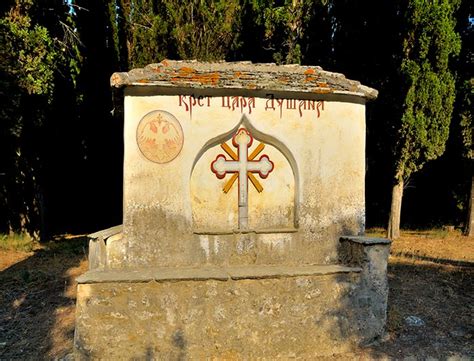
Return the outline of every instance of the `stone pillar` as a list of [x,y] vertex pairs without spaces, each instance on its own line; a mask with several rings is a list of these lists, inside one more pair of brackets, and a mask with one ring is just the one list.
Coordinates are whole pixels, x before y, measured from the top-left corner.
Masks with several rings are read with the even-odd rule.
[[360,284],[353,296],[352,301],[360,339],[362,344],[369,344],[383,337],[385,330],[388,294],[387,265],[391,241],[384,238],[374,238],[358,236],[346,236],[340,238],[340,243],[339,254],[340,260],[343,264],[362,268]]

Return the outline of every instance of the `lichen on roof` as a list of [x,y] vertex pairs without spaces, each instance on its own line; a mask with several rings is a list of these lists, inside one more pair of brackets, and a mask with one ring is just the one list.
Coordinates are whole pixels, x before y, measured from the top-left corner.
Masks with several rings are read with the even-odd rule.
[[128,72],[118,72],[113,74],[111,78],[111,86],[118,88],[129,86],[155,86],[173,88],[180,88],[185,87],[206,89],[233,89],[283,91],[323,94],[343,94],[359,96],[368,99],[375,99],[378,94],[377,90],[363,85],[358,81],[347,79],[343,74],[326,71],[318,66],[284,65],[277,65],[269,63],[261,64],[254,64],[250,62],[217,62],[211,63],[192,61],[182,61],[164,60],[160,63],[147,65],[143,68],[135,69]]

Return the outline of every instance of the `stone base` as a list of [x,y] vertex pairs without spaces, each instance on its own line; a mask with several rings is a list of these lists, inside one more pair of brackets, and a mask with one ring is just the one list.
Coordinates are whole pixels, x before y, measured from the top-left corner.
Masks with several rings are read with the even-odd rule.
[[90,272],[79,279],[77,302],[75,345],[76,359],[251,359],[300,358],[309,359],[348,351],[354,346],[373,336],[373,330],[365,329],[363,320],[371,317],[367,304],[359,305],[361,278],[361,269],[332,265],[322,266],[279,267],[272,266],[209,269],[166,269],[142,272],[112,271]]
[[75,356],[77,360],[101,359],[161,359],[165,360],[198,359],[255,359],[266,360],[296,358],[307,359],[350,351],[354,346],[370,343],[383,336],[386,318],[388,288],[387,281],[387,262],[390,246],[390,240],[364,237],[342,237],[338,251],[342,265],[275,265],[185,268],[165,268],[125,270],[108,270],[97,268],[78,278],[75,344]]

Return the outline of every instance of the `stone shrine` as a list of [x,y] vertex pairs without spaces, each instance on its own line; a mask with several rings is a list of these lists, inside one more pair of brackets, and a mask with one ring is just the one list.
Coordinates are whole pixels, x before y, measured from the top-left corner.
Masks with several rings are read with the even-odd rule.
[[384,334],[388,291],[386,270],[390,241],[365,237],[365,102],[376,98],[377,91],[338,74],[307,66],[240,63],[205,63],[166,60],[131,72],[112,74],[111,85],[124,90],[124,158],[123,225],[91,235],[89,255],[90,270],[78,279],[75,349],[76,359],[257,359],[294,358],[309,359],[348,351],[357,346],[375,341]]

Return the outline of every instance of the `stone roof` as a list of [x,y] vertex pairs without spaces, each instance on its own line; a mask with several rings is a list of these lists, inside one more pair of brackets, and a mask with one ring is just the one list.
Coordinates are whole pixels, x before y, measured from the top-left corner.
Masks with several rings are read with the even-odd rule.
[[209,63],[193,61],[182,61],[164,60],[160,63],[148,65],[144,68],[134,69],[128,72],[116,72],[111,77],[111,86],[118,88],[126,86],[156,86],[172,88],[178,88],[187,87],[203,89],[235,89],[281,91],[287,91],[320,94],[342,94],[359,96],[369,99],[375,99],[378,94],[377,90],[363,85],[357,81],[347,79],[343,74],[326,71],[318,66],[285,65],[265,64],[254,64],[250,62],[219,62]]

